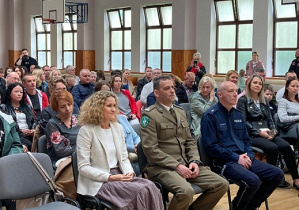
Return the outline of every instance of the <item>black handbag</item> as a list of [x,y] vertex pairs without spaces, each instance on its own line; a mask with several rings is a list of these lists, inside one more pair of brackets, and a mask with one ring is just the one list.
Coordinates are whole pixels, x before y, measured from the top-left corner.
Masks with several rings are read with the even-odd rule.
[[262,120],[258,121],[253,121],[252,124],[255,129],[267,129],[268,128],[268,124],[267,120]]

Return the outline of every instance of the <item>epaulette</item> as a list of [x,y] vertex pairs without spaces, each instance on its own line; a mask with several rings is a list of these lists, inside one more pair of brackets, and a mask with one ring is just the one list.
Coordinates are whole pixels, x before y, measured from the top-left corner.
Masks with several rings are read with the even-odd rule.
[[219,111],[219,109],[214,107],[215,108],[209,108],[211,109],[207,110],[207,113],[213,114],[218,111]]
[[173,104],[174,107],[179,108],[183,110],[184,110],[182,107],[175,104]]
[[154,107],[156,106],[152,105],[151,106],[144,109],[142,111],[150,112],[151,111],[156,108]]

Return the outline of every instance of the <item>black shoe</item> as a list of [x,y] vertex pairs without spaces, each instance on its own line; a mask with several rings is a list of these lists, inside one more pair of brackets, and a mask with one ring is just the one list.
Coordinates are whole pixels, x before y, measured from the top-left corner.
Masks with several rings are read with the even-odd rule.
[[280,188],[290,188],[290,183],[286,182],[288,181],[283,180],[278,186]]
[[293,187],[297,190],[299,191],[299,185],[293,184]]

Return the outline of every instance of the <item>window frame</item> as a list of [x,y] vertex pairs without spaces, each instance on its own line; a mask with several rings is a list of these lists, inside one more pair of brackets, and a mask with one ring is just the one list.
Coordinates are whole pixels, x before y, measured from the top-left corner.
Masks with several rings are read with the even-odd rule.
[[[76,25],[78,24],[74,22],[68,22],[66,23],[70,24],[71,29],[69,30],[64,30],[63,23],[61,23],[62,39],[62,61],[63,59],[62,66],[63,70],[67,65],[72,65],[75,69],[76,65],[76,59],[77,43],[74,38],[76,33],[77,36],[77,25],[76,27],[73,25],[77,24]],[[72,50],[65,50],[64,41],[64,35],[67,34],[71,34],[72,36]],[[64,53],[66,52],[72,52],[73,62],[74,63],[65,65]],[[66,20],[74,19],[69,15],[77,16],[74,14],[66,14],[65,17]]]
[[[160,64],[160,68],[162,71],[163,72],[168,72],[168,73],[172,71],[172,69],[170,66],[170,71],[164,71],[163,68],[163,53],[166,52],[170,52],[172,56],[172,46],[168,49],[164,49],[163,46],[163,33],[164,29],[170,29],[172,30],[172,24],[170,25],[165,25],[163,22],[163,20],[161,10],[162,7],[167,7],[171,6],[172,8],[172,4],[164,4],[162,5],[152,5],[143,7],[144,15],[145,19],[146,31],[146,55],[146,66],[148,66],[148,53],[151,52],[160,52],[160,59],[161,63]],[[160,29],[161,31],[161,35],[160,42],[161,40],[160,49],[148,49],[148,30],[150,30],[151,29]],[[157,26],[149,26],[148,21],[147,12],[146,14],[146,9],[150,9],[151,8],[157,8],[158,17],[159,21],[159,25]],[[172,34],[173,31],[171,31]],[[172,62],[171,65],[172,67]]]
[[[239,20],[239,15],[238,0],[214,0],[214,6],[216,13],[216,53],[215,57],[216,61],[215,65],[216,67],[216,74],[219,75],[226,75],[223,73],[219,73],[218,70],[218,52],[234,52],[235,56],[234,66],[234,70],[239,71],[237,68],[238,68],[238,52],[245,51],[251,51],[252,53],[252,47],[250,48],[239,48],[239,39],[238,41],[239,33],[239,29],[240,25],[248,24],[252,24],[253,26],[253,20]],[[219,26],[224,26],[227,25],[234,25],[236,26],[235,39],[235,47],[233,48],[219,48]],[[219,14],[217,10],[217,2],[221,2],[222,1],[228,1],[232,2],[234,20],[232,21],[226,21],[220,22],[219,19]],[[244,68],[245,70],[245,65]]]
[[[109,61],[110,59],[109,66],[110,70],[115,70],[117,69],[112,69],[112,53],[115,52],[121,52],[122,54],[122,69],[119,70],[125,69],[125,54],[126,52],[130,52],[132,56],[132,45],[131,43],[130,49],[125,49],[125,32],[127,31],[131,31],[132,33],[132,24],[131,27],[126,27],[125,24],[126,19],[125,15],[125,11],[132,11],[130,7],[128,7],[124,8],[110,9],[106,11],[107,16],[109,25]],[[118,50],[112,50],[112,32],[114,32],[115,31],[121,31],[122,35],[122,49]],[[113,28],[111,22],[109,13],[111,12],[118,12],[120,24],[120,27],[116,28]],[[123,21],[122,21],[120,13],[120,10],[124,11],[123,12]],[[132,68],[128,69],[131,70],[131,69]]]
[[[277,36],[276,32],[277,26],[276,28],[276,23],[289,22],[297,22],[297,31],[299,30],[299,12],[298,14],[299,9],[299,5],[295,3],[288,3],[291,4],[295,4],[295,11],[296,17],[280,18],[277,17],[277,9],[276,0],[272,0],[273,10],[273,44],[272,59],[273,57],[272,66],[272,73],[273,77],[283,77],[286,75],[282,75],[276,74],[276,52],[283,51],[294,51],[294,55],[297,49],[299,49],[299,32],[297,32],[297,42],[297,46],[292,48],[282,47],[276,47],[276,40]],[[293,60],[290,60],[290,64],[291,66],[291,61]],[[284,5],[286,5],[287,4],[282,4]],[[281,0],[281,4],[282,2],[282,0]],[[289,69],[285,70],[288,71],[288,70]]]
[[[46,56],[46,64],[44,65],[49,65],[50,67],[51,61],[51,46],[50,44],[50,49],[46,49],[48,48],[48,42],[51,41],[51,26],[49,23],[49,32],[47,29],[47,24],[42,24],[43,28],[43,31],[38,31],[37,23],[36,20],[40,18],[42,21],[42,16],[41,15],[33,17],[35,27],[36,43],[36,59],[39,64],[39,52],[45,52]],[[45,50],[39,50],[38,35],[40,35],[43,34],[45,35]],[[48,57],[48,53],[50,53],[50,58]],[[49,40],[47,35],[50,35]]]

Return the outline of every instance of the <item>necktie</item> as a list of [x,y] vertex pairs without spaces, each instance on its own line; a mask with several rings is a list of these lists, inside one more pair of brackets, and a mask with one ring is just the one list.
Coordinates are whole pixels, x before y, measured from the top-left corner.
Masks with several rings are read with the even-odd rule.
[[169,110],[171,115],[172,115],[175,121],[177,121],[176,115],[174,109],[173,108],[169,108],[171,109]]

